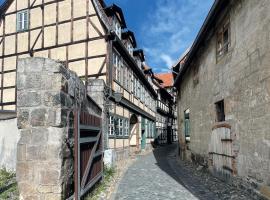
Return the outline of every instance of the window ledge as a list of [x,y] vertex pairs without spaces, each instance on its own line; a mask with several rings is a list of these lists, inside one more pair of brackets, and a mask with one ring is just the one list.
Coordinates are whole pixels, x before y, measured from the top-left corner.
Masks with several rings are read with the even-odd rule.
[[129,139],[129,136],[117,136],[111,135],[110,134],[109,139]]
[[1,110],[0,113],[0,120],[6,120],[13,119],[17,117],[16,111]]

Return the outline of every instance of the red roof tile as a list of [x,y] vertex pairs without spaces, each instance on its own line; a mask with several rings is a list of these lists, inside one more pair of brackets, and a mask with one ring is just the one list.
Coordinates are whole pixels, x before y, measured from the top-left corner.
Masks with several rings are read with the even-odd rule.
[[169,87],[173,86],[173,77],[172,73],[168,72],[169,73],[163,73],[155,74],[155,76],[159,79],[163,81],[163,84],[160,84],[164,87]]

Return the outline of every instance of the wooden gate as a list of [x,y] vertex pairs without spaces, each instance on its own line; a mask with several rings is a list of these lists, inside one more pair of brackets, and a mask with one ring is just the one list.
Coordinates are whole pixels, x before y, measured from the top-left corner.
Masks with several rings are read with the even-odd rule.
[[214,173],[222,178],[228,179],[226,178],[228,178],[235,173],[235,169],[234,164],[235,156],[233,155],[232,146],[232,139],[231,128],[232,127],[220,125],[222,126],[214,127],[212,131],[210,145],[209,144],[209,149],[210,167],[212,167]]
[[75,140],[74,151],[75,156],[74,157],[74,167],[75,173],[74,177],[75,189],[75,200],[79,200],[99,181],[103,178],[103,150],[101,124],[101,118],[84,112],[75,112],[74,119],[74,127],[75,131],[74,140]]

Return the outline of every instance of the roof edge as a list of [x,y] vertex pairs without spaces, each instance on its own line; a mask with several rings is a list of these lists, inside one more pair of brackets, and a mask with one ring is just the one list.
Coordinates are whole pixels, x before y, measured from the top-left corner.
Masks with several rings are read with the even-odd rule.
[[173,85],[174,87],[178,87],[180,80],[187,69],[191,61],[191,60],[196,53],[200,44],[202,41],[210,26],[215,18],[216,15],[219,14],[219,13],[222,8],[222,4],[230,2],[227,0],[215,0],[203,24],[200,29],[198,34],[197,34],[196,38],[193,43],[188,54],[187,53],[187,57],[186,61],[183,66],[180,70]]

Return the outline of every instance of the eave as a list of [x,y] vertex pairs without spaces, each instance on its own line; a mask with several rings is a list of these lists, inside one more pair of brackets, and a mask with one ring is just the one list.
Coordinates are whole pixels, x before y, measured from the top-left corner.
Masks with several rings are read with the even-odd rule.
[[0,16],[2,17],[5,13],[11,4],[14,0],[5,0],[0,7]]

